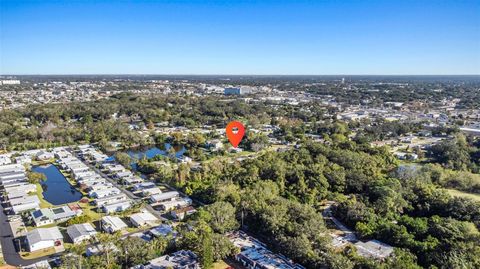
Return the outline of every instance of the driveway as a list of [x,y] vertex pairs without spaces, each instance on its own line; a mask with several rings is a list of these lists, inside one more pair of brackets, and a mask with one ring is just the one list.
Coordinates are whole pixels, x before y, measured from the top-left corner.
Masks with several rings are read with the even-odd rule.
[[26,260],[21,257],[17,252],[14,244],[18,244],[18,242],[14,242],[13,232],[10,224],[7,220],[7,217],[4,212],[2,207],[0,205],[0,242],[2,246],[2,250],[4,258],[7,264],[15,266],[23,266],[30,265],[49,258],[56,257],[57,255],[46,256],[34,259],[30,259]]

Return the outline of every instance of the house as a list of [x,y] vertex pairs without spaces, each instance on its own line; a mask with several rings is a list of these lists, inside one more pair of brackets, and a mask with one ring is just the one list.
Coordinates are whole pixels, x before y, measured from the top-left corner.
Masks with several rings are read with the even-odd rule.
[[98,206],[102,206],[108,204],[113,204],[121,201],[125,201],[127,200],[127,196],[124,194],[122,193],[120,194],[109,196],[102,198],[96,199],[94,200],[94,204]]
[[223,143],[218,139],[213,139],[215,140],[211,140],[206,143],[206,147],[213,151],[217,151],[223,148]]
[[19,156],[15,158],[15,162],[18,164],[22,164],[22,165],[26,164],[30,164],[32,162],[32,158],[29,156],[28,156],[23,155]]
[[142,190],[142,195],[145,197],[147,197],[152,195],[161,194],[162,192],[159,187],[155,187],[153,188],[149,188]]
[[118,172],[113,175],[113,178],[118,179],[120,179],[132,176],[134,175],[129,171],[121,171],[123,172]]
[[239,248],[242,251],[234,256],[235,260],[240,263],[245,267],[249,269],[264,268],[300,269],[306,269],[302,266],[294,263],[282,255],[274,253],[266,248],[265,244],[241,231],[237,231],[227,235],[229,239],[235,247]]
[[377,240],[370,240],[365,242],[359,241],[358,242],[354,244],[357,249],[357,251],[360,256],[382,260],[386,258],[392,254],[393,252],[393,247],[387,244],[381,242]]
[[107,170],[109,174],[112,174],[125,171],[125,168],[123,166],[119,165],[114,165],[110,166],[107,166],[106,170]]
[[129,177],[123,178],[124,185],[132,185],[138,183],[140,183],[144,181],[143,179],[137,176],[131,176]]
[[138,183],[133,186],[133,190],[136,191],[140,191],[144,189],[156,187],[155,183],[151,182],[141,182],[143,183]]
[[149,230],[148,233],[155,237],[165,237],[169,235],[169,234],[173,234],[175,236],[176,234],[173,229],[172,226],[166,224],[162,224],[162,225],[157,226]]
[[118,188],[112,187],[109,188],[101,190],[99,190],[89,193],[89,196],[95,198],[102,198],[113,195],[120,194],[121,192]]
[[31,231],[26,235],[26,242],[28,246],[29,251],[31,252],[43,249],[63,245],[63,237],[61,233],[57,227],[52,227],[50,228],[38,228]]
[[174,198],[176,199],[160,202],[158,205],[160,209],[165,211],[169,211],[173,209],[176,209],[188,206],[192,204],[192,200],[189,198]]
[[20,268],[25,269],[50,269],[52,268],[49,263],[48,260],[42,260],[27,266],[23,266]]
[[98,233],[90,223],[84,223],[82,224],[75,224],[67,227],[67,233],[72,241],[73,243],[77,243],[88,240]]
[[177,269],[199,269],[201,268],[196,255],[192,251],[186,250],[181,250],[176,252],[169,255],[165,255],[154,259],[150,261],[145,265],[138,265],[131,268],[132,269],[164,269],[168,268]]
[[34,184],[32,184],[26,183],[25,185],[14,187],[16,186],[10,187],[5,187],[5,192],[7,193],[12,192],[16,192],[21,191],[25,193],[29,193],[36,192],[37,188],[38,187]]
[[63,207],[51,208],[45,208],[41,209],[31,212],[31,216],[33,220],[37,227],[40,226],[51,224],[55,222],[62,222],[79,215],[83,213],[81,209],[76,210],[72,210],[69,206],[61,206]]
[[418,155],[414,153],[410,153],[398,152],[394,153],[394,154],[398,159],[403,160],[416,160],[418,159]]
[[25,168],[20,164],[6,164],[8,165],[4,165],[0,166],[0,176],[6,174],[17,172],[24,172],[25,170]]
[[[87,247],[85,255],[88,257],[95,255],[100,255],[105,252],[103,251],[107,248],[101,244],[98,244],[94,245]],[[118,248],[113,244],[110,244],[108,248],[110,250],[113,252],[118,252]]]
[[130,216],[130,219],[132,223],[135,227],[147,226],[151,226],[156,224],[158,221],[158,219],[152,214],[148,212],[140,212],[142,213],[137,213]]
[[176,191],[171,191],[169,192],[168,192],[157,194],[150,196],[150,200],[152,203],[156,203],[164,201],[172,200],[175,198],[180,196],[180,194]]
[[11,199],[8,201],[11,206],[21,205],[24,204],[35,203],[39,204],[40,202],[39,198],[35,195],[30,195],[32,196],[27,196]]
[[34,209],[40,209],[39,202],[28,202],[23,204],[13,205],[11,208],[11,212],[14,214],[18,214],[22,212],[28,211]]
[[11,164],[11,160],[9,155],[3,154],[4,155],[0,155],[0,165],[2,165]]
[[120,212],[125,210],[131,207],[131,201],[129,200],[124,200],[126,201],[121,201],[114,203],[108,204],[104,204],[102,207],[103,212],[108,213]]
[[49,160],[55,158],[55,155],[53,153],[45,151],[41,151],[36,154],[36,159],[40,161]]
[[101,224],[102,228],[105,232],[112,233],[119,231],[128,227],[119,217],[113,216],[104,216],[103,218],[102,216]]
[[11,183],[24,182],[26,181],[26,176],[24,172],[15,172],[13,173],[12,173],[0,175],[0,184],[5,185],[7,185]]
[[177,158],[181,163],[190,163],[194,160],[193,159],[187,156],[181,156]]
[[173,210],[170,213],[172,216],[173,217],[178,220],[182,220],[187,216],[192,214],[196,212],[196,210],[194,207],[190,206],[182,208],[179,209]]

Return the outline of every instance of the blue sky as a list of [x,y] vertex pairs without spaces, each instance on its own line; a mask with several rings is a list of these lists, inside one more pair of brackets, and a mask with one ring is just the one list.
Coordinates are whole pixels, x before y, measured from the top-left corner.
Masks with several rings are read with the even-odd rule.
[[446,0],[414,0],[382,1],[378,0],[246,1],[53,1],[44,0],[31,1],[0,0],[0,74],[260,74],[472,74],[480,74],[480,1]]

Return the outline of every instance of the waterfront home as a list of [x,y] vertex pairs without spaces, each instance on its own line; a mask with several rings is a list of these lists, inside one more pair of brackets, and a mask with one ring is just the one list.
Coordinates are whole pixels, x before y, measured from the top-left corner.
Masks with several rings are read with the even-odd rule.
[[31,212],[31,217],[37,227],[46,225],[51,224],[57,222],[62,222],[79,215],[83,213],[81,209],[76,210],[72,210],[69,206],[61,206],[63,207],[51,208],[45,208],[37,210]]
[[51,159],[55,158],[55,155],[53,153],[46,151],[41,151],[36,154],[36,159],[40,161],[50,160]]

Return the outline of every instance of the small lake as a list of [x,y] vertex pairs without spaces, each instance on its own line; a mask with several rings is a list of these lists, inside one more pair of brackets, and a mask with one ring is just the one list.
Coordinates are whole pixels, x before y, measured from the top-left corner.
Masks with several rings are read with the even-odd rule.
[[127,151],[127,154],[131,157],[138,160],[143,158],[144,156],[148,159],[150,159],[158,155],[168,156],[168,152],[169,152],[171,148],[173,148],[175,152],[175,157],[181,157],[186,151],[185,147],[182,145],[177,145],[173,146],[168,143],[166,143],[162,146],[157,146],[144,148],[132,149]]
[[40,173],[45,174],[47,179],[41,182],[43,190],[43,195],[46,201],[47,201],[54,205],[59,205],[74,202],[80,200],[83,195],[72,186],[58,169],[55,165],[47,165],[45,166],[36,166],[32,167],[32,171]]
[[134,149],[131,149],[126,152],[129,156],[133,158],[134,160],[131,166],[134,171],[137,171],[137,167],[136,160],[139,160],[145,157],[148,159],[150,159],[158,155],[168,156],[169,152],[172,147],[175,152],[175,157],[177,158],[182,157],[185,152],[186,152],[186,148],[182,145],[177,145],[173,146],[169,143],[165,143],[165,144],[160,146],[146,147]]

